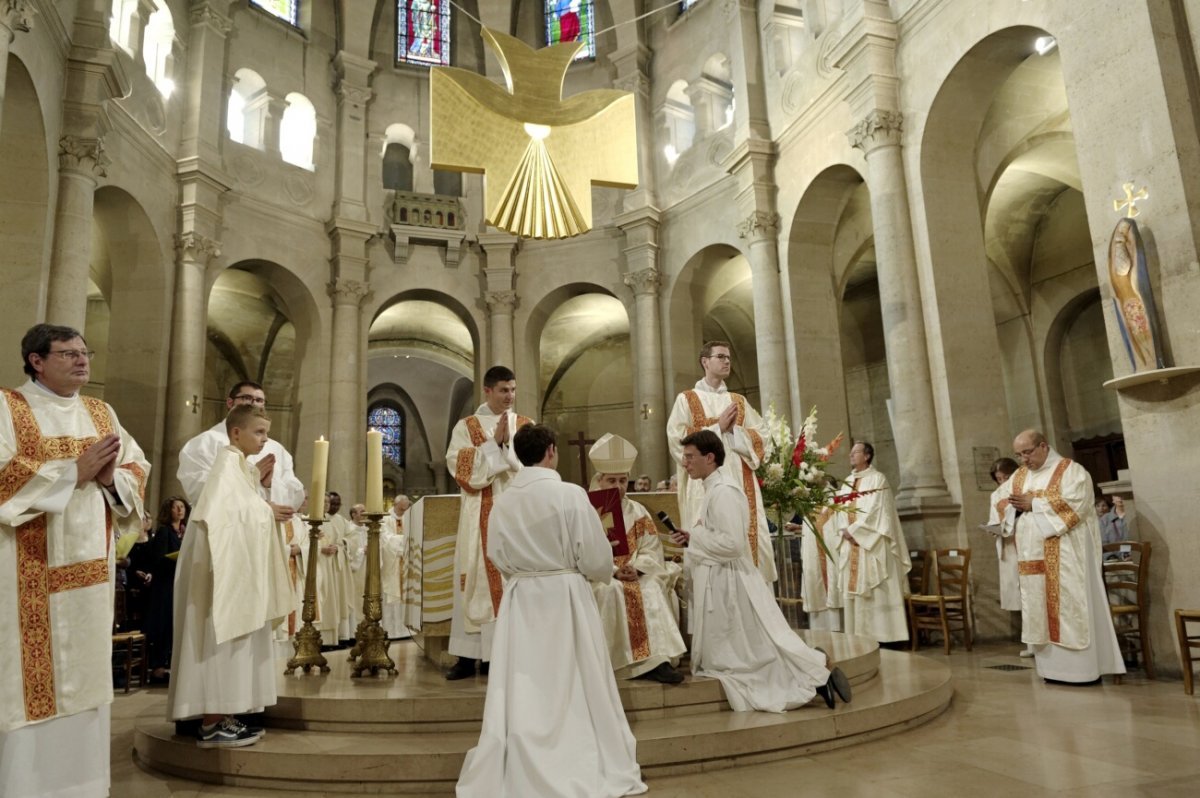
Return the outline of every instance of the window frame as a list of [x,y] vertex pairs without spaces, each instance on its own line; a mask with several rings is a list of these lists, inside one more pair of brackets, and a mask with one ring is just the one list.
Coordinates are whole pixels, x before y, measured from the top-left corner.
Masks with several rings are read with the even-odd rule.
[[[394,66],[421,69],[428,69],[438,66],[450,66],[453,62],[452,54],[454,45],[453,28],[453,8],[449,0],[430,0],[435,6],[435,14],[443,18],[444,32],[442,39],[444,50],[442,59],[436,63],[432,60],[410,59],[401,55],[402,9],[406,14],[411,10],[409,5],[412,0],[394,0],[394,35],[393,39],[394,57]],[[407,43],[407,30],[404,38]]]

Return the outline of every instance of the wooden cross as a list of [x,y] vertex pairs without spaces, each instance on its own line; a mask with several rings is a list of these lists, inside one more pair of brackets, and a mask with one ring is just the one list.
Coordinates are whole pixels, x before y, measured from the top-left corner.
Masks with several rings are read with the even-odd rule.
[[1124,200],[1118,199],[1113,200],[1114,211],[1121,212],[1123,208],[1128,208],[1128,211],[1124,214],[1126,218],[1136,218],[1140,212],[1136,205],[1137,201],[1148,199],[1148,190],[1144,187],[1135,192],[1133,183],[1129,182],[1123,184],[1122,188],[1125,195]]
[[595,440],[586,438],[586,433],[582,430],[578,432],[578,439],[568,441],[569,446],[579,446],[580,472],[580,483],[586,490],[588,485],[587,472],[587,447],[595,443]]

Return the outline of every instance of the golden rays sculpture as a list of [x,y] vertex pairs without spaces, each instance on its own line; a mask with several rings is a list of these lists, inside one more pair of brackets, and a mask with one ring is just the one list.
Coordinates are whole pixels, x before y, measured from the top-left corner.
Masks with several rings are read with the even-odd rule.
[[518,236],[539,239],[568,238],[587,232],[592,226],[591,185],[633,189],[638,185],[637,140],[634,94],[612,89],[586,91],[563,100],[562,89],[567,69],[583,43],[575,41],[535,50],[515,38],[483,27],[482,35],[501,65],[507,89],[478,74],[458,68],[436,67],[431,70],[431,162],[434,169],[485,174],[484,200],[488,224]]

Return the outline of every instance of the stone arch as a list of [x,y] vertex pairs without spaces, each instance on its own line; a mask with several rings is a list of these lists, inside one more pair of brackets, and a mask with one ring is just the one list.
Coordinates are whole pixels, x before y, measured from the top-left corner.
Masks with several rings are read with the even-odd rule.
[[428,419],[423,418],[409,393],[401,386],[393,382],[385,382],[371,387],[367,396],[367,412],[378,406],[383,405],[391,406],[400,411],[404,419],[404,435],[405,465],[400,467],[385,458],[384,478],[391,477],[397,488],[411,495],[430,492],[434,486],[429,468],[434,459],[426,426]]
[[448,294],[429,289],[413,289],[385,298],[371,315],[368,327],[366,386],[371,395],[385,385],[394,386],[406,403],[409,423],[420,429],[425,441],[424,448],[413,449],[411,435],[403,485],[414,493],[445,492],[448,486],[444,457],[457,411],[471,412],[479,363],[479,332],[468,309]]
[[796,411],[802,414],[815,405],[819,409],[824,429],[850,431],[839,328],[839,310],[849,268],[837,261],[838,232],[847,208],[857,190],[865,186],[864,178],[856,169],[844,164],[828,166],[817,175],[803,193],[787,232],[787,246],[789,291],[794,312],[791,319],[795,344],[796,383]]
[[169,339],[172,305],[173,263],[165,256],[162,244],[143,205],[124,189],[109,185],[95,191],[93,207],[91,281],[95,289],[89,298],[85,327],[90,346],[98,352],[93,374],[95,392],[118,410],[122,422],[156,464],[160,464],[165,406],[164,378],[168,370],[168,351],[162,342]]
[[592,283],[571,283],[557,287],[535,300],[526,325],[526,341],[536,369],[537,417],[560,431],[560,468],[567,479],[578,482],[581,478],[578,454],[564,442],[582,429],[593,438],[605,432],[612,432],[631,439],[634,435],[633,414],[633,367],[629,312],[624,303],[605,287]]
[[[8,303],[0,321],[0,330],[7,341],[19,341],[26,330],[41,319],[44,312],[52,209],[49,205],[51,177],[44,119],[36,87],[24,63],[11,53],[7,61],[7,82],[3,102],[3,125],[0,129],[0,223],[0,247],[4,253],[4,281],[9,295],[23,297],[22,301]],[[0,370],[5,385],[20,385],[24,378],[20,363],[11,358]]]
[[919,189],[922,205],[914,209],[914,225],[920,232],[918,247],[928,248],[921,258],[927,265],[937,301],[926,306],[932,372],[946,375],[935,388],[947,475],[958,479],[956,492],[962,497],[964,514],[977,512],[966,504],[977,501],[972,460],[972,447],[1004,445],[1012,436],[1012,419],[1038,413],[1036,399],[1009,400],[1005,383],[1021,385],[1024,378],[1005,374],[1006,362],[1031,360],[1028,334],[1017,328],[1006,330],[1003,341],[996,316],[978,311],[997,306],[992,296],[1005,290],[992,265],[1028,257],[1028,251],[998,252],[1000,228],[988,226],[988,211],[1007,191],[1004,174],[1016,175],[1022,158],[1027,165],[1062,139],[1057,134],[1070,128],[1054,98],[1045,97],[1043,113],[1034,119],[1014,119],[1009,105],[1022,102],[1021,75],[1056,69],[1035,55],[1033,42],[1047,31],[1027,25],[997,29],[972,45],[961,55],[938,87],[919,131]]
[[272,436],[294,452],[306,417],[320,413],[314,388],[326,371],[320,360],[324,347],[320,346],[321,315],[316,299],[301,278],[284,265],[264,259],[248,258],[212,271],[207,287],[207,311],[208,345],[205,368],[204,424],[212,425],[223,415],[225,394],[231,381],[248,379],[264,384],[272,417]]
[[667,332],[674,345],[670,350],[668,367],[673,373],[673,384],[667,395],[692,386],[700,376],[697,354],[705,340],[720,339],[730,341],[733,359],[729,389],[745,394],[757,407],[758,401],[757,349],[753,318],[753,296],[749,261],[740,251],[730,245],[714,244],[705,247],[689,257],[666,290],[668,309]]

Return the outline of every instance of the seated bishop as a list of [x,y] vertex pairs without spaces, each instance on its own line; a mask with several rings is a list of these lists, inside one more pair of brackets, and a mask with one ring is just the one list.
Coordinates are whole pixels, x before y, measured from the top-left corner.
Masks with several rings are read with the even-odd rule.
[[644,506],[627,498],[628,476],[638,453],[632,444],[619,436],[605,433],[590,449],[589,458],[596,472],[591,485],[592,490],[618,489],[629,553],[614,556],[613,575],[607,581],[591,583],[601,617],[615,674],[618,679],[642,678],[669,684],[678,684],[685,678],[675,667],[686,650],[667,593],[678,577],[680,570],[678,564],[665,562],[662,544],[651,516]]

